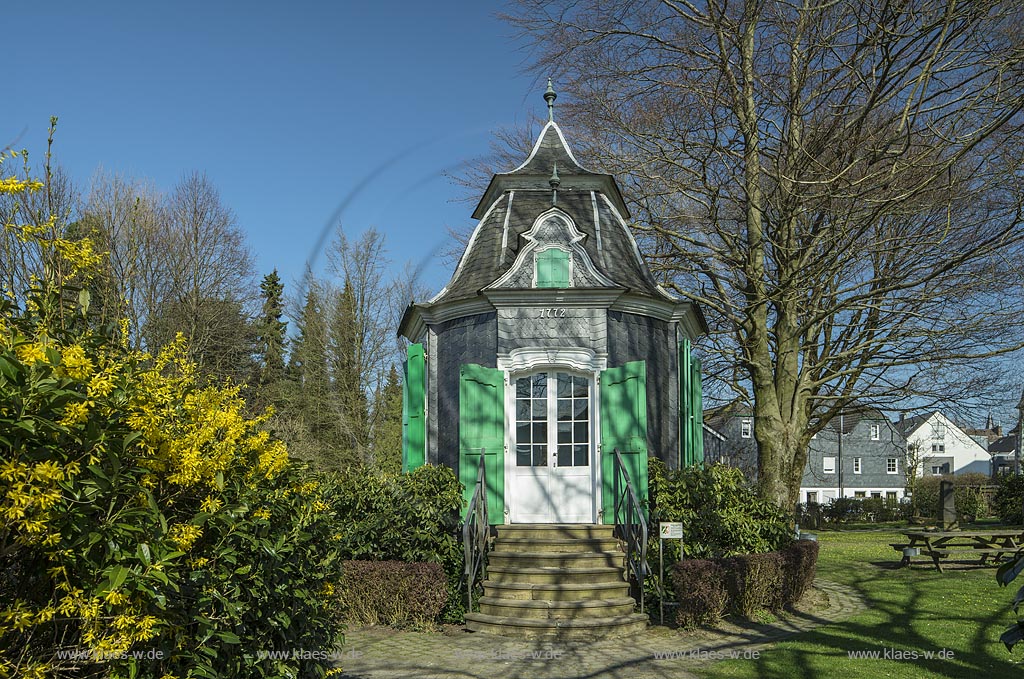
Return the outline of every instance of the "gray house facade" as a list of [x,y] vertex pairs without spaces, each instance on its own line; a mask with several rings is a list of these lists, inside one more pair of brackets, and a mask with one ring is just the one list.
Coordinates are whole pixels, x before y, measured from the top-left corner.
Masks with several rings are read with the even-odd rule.
[[[839,497],[878,498],[898,501],[903,499],[906,489],[906,441],[900,430],[879,411],[869,408],[855,409],[834,418],[810,441],[800,492],[801,502],[826,503]],[[753,414],[737,405],[733,404],[704,414],[705,419],[726,440],[716,442],[713,450],[706,450],[706,461],[719,462],[740,468],[752,483],[757,479],[757,449],[753,434]]]

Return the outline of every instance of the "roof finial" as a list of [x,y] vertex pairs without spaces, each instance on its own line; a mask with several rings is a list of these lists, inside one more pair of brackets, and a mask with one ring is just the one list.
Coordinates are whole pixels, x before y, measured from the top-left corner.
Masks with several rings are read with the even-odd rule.
[[544,94],[544,98],[547,103],[549,117],[549,121],[553,123],[553,118],[554,102],[557,97],[557,95],[553,88],[552,79],[548,77],[547,89]]

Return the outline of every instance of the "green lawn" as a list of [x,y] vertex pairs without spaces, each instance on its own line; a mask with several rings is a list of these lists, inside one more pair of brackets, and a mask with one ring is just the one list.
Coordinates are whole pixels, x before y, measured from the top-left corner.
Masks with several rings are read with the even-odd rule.
[[[854,587],[867,601],[870,609],[849,619],[783,641],[762,652],[758,660],[726,660],[712,665],[704,677],[812,678],[839,677],[843,679],[869,678],[968,677],[975,679],[998,679],[1004,677],[1024,677],[1024,649],[1018,648],[1012,657],[997,639],[1013,618],[1009,605],[1017,587],[999,588],[994,579],[995,568],[949,569],[940,575],[919,556],[912,568],[894,569],[899,556],[888,544],[901,538],[896,532],[820,532],[819,577]],[[850,651],[878,651],[882,656],[887,648],[910,653],[953,651],[953,659],[850,659]]]

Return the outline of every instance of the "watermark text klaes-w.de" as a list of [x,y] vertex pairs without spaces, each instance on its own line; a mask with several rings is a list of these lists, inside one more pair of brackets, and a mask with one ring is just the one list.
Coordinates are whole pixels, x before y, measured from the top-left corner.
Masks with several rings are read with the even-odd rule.
[[909,661],[931,660],[933,659],[950,660],[954,659],[954,651],[949,649],[932,650],[904,649],[892,647],[883,647],[874,649],[851,650],[847,652],[849,659],[855,659]]
[[710,649],[694,648],[695,649],[654,652],[653,656],[655,660],[698,660],[702,661],[729,660],[760,660],[760,651],[747,649],[714,650]]

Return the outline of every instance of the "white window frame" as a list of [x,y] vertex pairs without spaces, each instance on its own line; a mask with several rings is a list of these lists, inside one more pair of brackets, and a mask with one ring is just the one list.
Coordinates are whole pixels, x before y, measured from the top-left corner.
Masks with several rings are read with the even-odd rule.
[[862,474],[862,457],[854,457],[853,466],[853,474]]
[[872,423],[870,426],[870,436],[871,440],[876,441],[880,440],[880,424],[876,423]]
[[741,433],[740,431],[741,438],[748,439],[752,438],[752,419],[748,418],[741,419]]
[[898,474],[898,458],[892,457],[888,457],[886,463],[886,474]]
[[836,457],[830,456],[824,456],[823,459],[823,474],[834,474],[836,471]]

